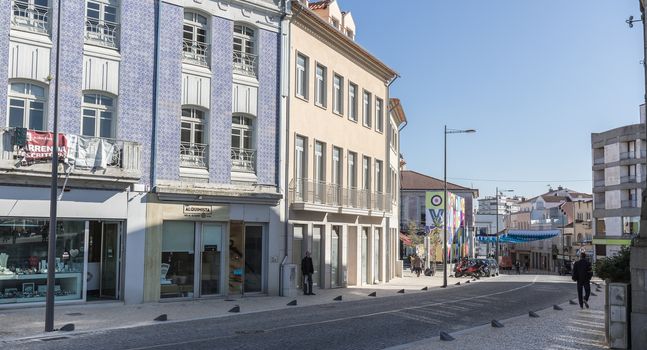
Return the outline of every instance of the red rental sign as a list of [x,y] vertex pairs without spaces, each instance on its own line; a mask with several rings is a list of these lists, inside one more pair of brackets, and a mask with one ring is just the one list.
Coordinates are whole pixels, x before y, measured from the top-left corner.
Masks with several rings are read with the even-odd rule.
[[[52,158],[53,146],[53,133],[49,132],[41,131],[27,130],[26,141],[26,145],[24,148],[25,156],[25,160],[29,161],[36,160],[46,160]],[[58,154],[59,158],[66,158],[68,150],[68,145],[67,138],[64,134],[58,133]]]

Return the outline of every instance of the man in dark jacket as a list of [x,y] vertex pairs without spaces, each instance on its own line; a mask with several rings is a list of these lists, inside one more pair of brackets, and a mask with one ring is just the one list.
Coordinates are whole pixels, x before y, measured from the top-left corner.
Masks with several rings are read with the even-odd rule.
[[[582,309],[585,305],[589,309],[588,301],[590,294],[590,281],[593,275],[591,263],[586,259],[586,255],[583,251],[580,255],[580,260],[574,263],[572,274],[572,279],[577,282],[577,289],[579,304]],[[583,288],[585,293],[584,298],[582,294]]]
[[303,289],[304,295],[316,295],[312,291],[313,286],[312,275],[314,272],[314,268],[312,259],[310,256],[310,252],[306,250],[306,256],[302,260],[301,265],[301,269],[303,276]]

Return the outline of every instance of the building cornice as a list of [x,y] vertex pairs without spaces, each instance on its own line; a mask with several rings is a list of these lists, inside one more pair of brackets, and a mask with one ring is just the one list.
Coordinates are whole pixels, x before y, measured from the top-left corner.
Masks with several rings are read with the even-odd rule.
[[387,84],[398,76],[396,72],[348,37],[322,19],[314,12],[297,1],[292,1],[292,23],[335,50],[339,52],[366,69],[385,83]]

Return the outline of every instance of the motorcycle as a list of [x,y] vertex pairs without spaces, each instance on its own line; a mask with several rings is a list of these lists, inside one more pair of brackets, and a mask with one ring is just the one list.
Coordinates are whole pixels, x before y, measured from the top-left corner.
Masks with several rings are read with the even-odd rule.
[[473,277],[479,279],[480,277],[485,275],[484,266],[477,261],[471,260],[464,260],[456,266],[455,271],[455,277],[459,278],[465,276]]

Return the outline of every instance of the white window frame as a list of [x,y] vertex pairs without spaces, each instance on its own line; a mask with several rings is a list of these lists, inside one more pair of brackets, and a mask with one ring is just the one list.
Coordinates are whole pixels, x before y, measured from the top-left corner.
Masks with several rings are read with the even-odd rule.
[[[208,67],[210,58],[209,51],[209,43],[210,39],[209,32],[209,24],[208,17],[200,13],[193,11],[184,11],[183,32],[183,62]],[[191,38],[184,38],[188,33]],[[204,37],[204,40],[199,40],[200,37]],[[189,19],[186,17],[192,17]]]
[[383,162],[380,160],[375,159],[375,191],[379,193],[383,193],[384,192],[383,179]]
[[[85,0],[85,41],[91,44],[95,44],[111,48],[118,48],[119,42],[119,36],[118,32],[119,28],[119,0]],[[89,11],[98,11],[98,18],[89,16]],[[107,12],[109,9],[114,10],[114,14]],[[114,20],[106,19],[110,17],[114,15]],[[98,7],[90,9],[90,5]]]
[[21,29],[40,34],[49,34],[50,29],[51,5],[49,0],[12,0],[11,21],[12,26],[17,29]]
[[[231,148],[232,170],[236,171],[251,172],[255,172],[256,168],[256,141],[255,128],[256,120],[253,116],[242,114],[235,114],[232,116],[231,139]],[[239,141],[237,145],[234,144],[234,131],[239,131]],[[248,147],[245,147],[245,140],[249,140]],[[235,123],[236,118],[240,119],[241,123]]]
[[[10,81],[8,88],[8,103],[7,120],[6,122],[8,127],[18,127],[17,125],[11,125],[11,115],[12,109],[22,109],[22,124],[20,127],[25,128],[32,129],[32,111],[42,111],[42,128],[33,130],[48,130],[47,117],[48,93],[47,86],[24,81]],[[11,86],[14,85],[23,85],[24,87],[21,92],[14,91]],[[37,95],[33,92],[37,89],[43,90],[42,96]],[[38,104],[42,104],[42,109],[37,107]],[[19,106],[16,102],[21,102],[22,106]]]
[[324,183],[326,180],[325,164],[326,152],[326,144],[320,141],[315,141],[314,150],[314,166],[313,171],[314,179],[315,183]]
[[326,85],[327,81],[327,67],[321,64],[317,63],[315,67],[315,104],[321,107],[327,107],[327,95],[326,91],[327,91]]
[[[112,139],[116,139],[117,109],[117,98],[113,96],[100,91],[85,91],[82,96],[82,104],[81,109],[82,113],[80,134],[86,136]],[[110,136],[101,135],[102,127],[105,120],[110,120]],[[89,118],[94,119],[94,129],[91,134],[85,127],[85,120]],[[104,117],[105,113],[111,113],[109,118]],[[88,97],[94,100],[94,102],[87,102]],[[105,101],[110,101],[111,105],[102,102]],[[91,111],[95,115],[85,114]]]
[[357,159],[358,155],[356,152],[348,151],[348,185],[349,189],[357,189],[358,185],[357,178]]
[[376,118],[375,127],[377,132],[383,133],[384,129],[384,125],[383,110],[384,104],[382,99],[377,97],[375,97],[375,120]]
[[365,190],[370,191],[371,189],[371,158],[367,156],[363,156],[362,162],[363,172],[362,178],[363,182],[362,189]]
[[333,112],[340,115],[343,115],[344,105],[343,96],[344,98],[344,93],[343,89],[344,85],[344,78],[338,74],[333,74],[333,91],[332,95],[333,97],[332,105],[333,103]]
[[349,95],[348,110],[348,117],[351,121],[358,122],[358,88],[357,84],[355,84],[349,81],[349,86],[348,90]]
[[332,174],[331,183],[337,187],[341,187],[343,183],[343,151],[340,147],[333,146],[332,151]]
[[[296,72],[295,76],[296,80],[295,85],[295,94],[299,97],[308,100],[308,81],[309,73],[308,69],[309,63],[309,57],[304,55],[298,52],[295,60],[296,64]],[[304,61],[302,66],[299,61],[301,59]]]
[[362,93],[363,101],[362,113],[363,119],[363,125],[370,128],[371,127],[372,117],[371,108],[372,110],[372,95],[369,91],[365,90],[363,90],[363,95]]
[[[193,106],[187,105],[182,107],[181,122],[181,140],[180,152],[181,166],[185,167],[208,168],[208,120],[208,112],[200,108]],[[189,131],[189,140],[182,140],[182,131]],[[201,133],[201,141],[196,138],[197,132]]]
[[242,23],[234,23],[233,42],[233,69],[235,73],[237,73],[253,77],[257,77],[257,49],[256,38],[257,30],[249,25]]
[[295,179],[298,181],[307,179],[307,142],[307,138],[300,135],[295,135]]

